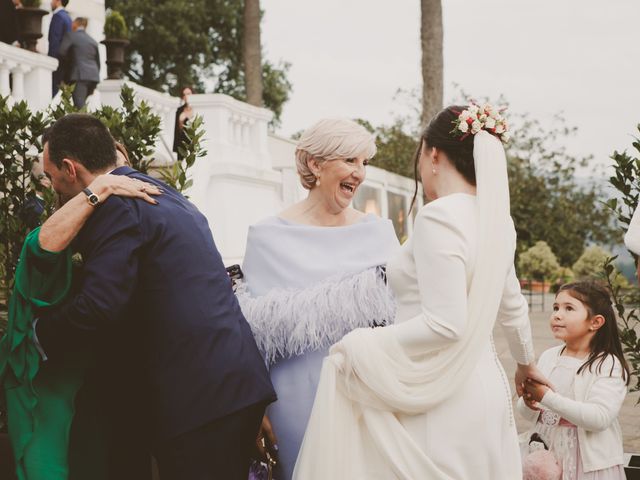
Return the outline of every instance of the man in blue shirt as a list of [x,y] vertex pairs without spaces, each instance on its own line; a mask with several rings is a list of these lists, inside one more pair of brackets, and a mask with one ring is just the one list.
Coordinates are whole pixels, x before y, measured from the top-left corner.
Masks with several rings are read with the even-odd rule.
[[[48,56],[58,58],[59,50],[64,35],[71,30],[72,21],[68,13],[65,9],[69,0],[51,0],[51,4],[52,16],[49,29],[48,38]],[[52,96],[55,96],[63,79],[63,69],[59,63],[58,69],[53,73],[52,82]]]

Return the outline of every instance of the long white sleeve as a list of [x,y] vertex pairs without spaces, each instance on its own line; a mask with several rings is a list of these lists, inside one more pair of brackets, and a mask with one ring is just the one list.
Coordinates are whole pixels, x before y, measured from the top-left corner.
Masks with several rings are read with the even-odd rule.
[[[600,373],[588,392],[586,399],[582,401],[573,400],[550,390],[545,394],[540,403],[543,408],[554,411],[577,426],[590,431],[603,431],[610,427],[618,415],[627,392],[627,387],[622,378],[622,368],[617,361],[609,377],[611,366],[606,363],[602,365]],[[592,365],[592,371],[596,371],[597,367]]]
[[624,240],[626,247],[632,252],[637,255],[640,255],[640,208],[636,208],[630,222],[629,227],[625,235]]
[[512,355],[518,364],[528,365],[535,360],[535,355],[533,346],[532,335],[528,312],[528,304],[521,292],[520,285],[515,273],[515,269],[512,267],[507,277],[500,306],[498,312],[497,321],[501,326],[507,340]]
[[440,349],[448,343],[458,341],[467,326],[467,275],[465,262],[468,257],[468,247],[465,236],[445,209],[435,208],[425,208],[419,212],[414,225],[413,242],[413,253],[422,311],[414,317],[391,327],[395,332],[400,343],[410,356],[417,355]]

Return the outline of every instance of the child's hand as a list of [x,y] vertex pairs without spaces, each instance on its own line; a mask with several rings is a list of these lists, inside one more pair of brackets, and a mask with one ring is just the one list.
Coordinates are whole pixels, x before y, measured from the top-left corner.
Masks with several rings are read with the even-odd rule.
[[528,394],[525,393],[522,398],[526,406],[530,409],[536,411],[540,411],[541,409],[539,406],[538,402],[530,398],[526,398]]
[[[548,386],[531,379],[532,378],[527,378],[524,385],[525,391],[524,395],[525,403],[528,401],[531,402],[540,402],[546,393],[550,389]],[[529,404],[526,405],[529,406]]]

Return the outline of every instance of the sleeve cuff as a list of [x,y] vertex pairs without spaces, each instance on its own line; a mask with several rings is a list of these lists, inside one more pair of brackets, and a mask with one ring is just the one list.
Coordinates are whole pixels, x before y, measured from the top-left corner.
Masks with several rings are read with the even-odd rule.
[[549,388],[539,403],[541,405],[546,409],[556,411],[557,409],[556,400],[560,395]]

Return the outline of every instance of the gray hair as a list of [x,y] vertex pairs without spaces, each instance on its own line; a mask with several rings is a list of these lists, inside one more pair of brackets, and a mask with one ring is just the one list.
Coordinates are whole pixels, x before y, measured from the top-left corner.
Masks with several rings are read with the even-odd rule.
[[372,158],[376,153],[375,136],[359,124],[351,120],[342,118],[327,118],[319,121],[305,131],[299,139],[296,150],[296,167],[303,187],[309,190],[315,187],[316,177],[309,167],[308,162],[313,158],[318,164],[329,161],[363,156],[368,159]]

